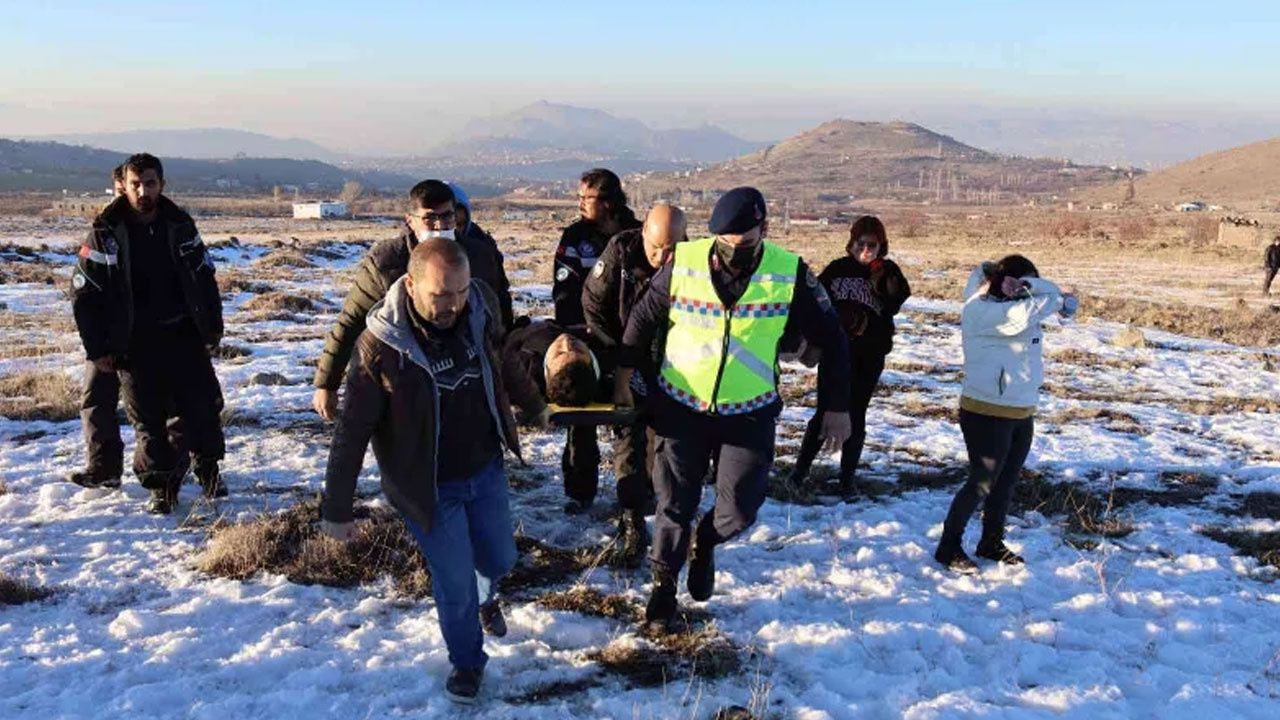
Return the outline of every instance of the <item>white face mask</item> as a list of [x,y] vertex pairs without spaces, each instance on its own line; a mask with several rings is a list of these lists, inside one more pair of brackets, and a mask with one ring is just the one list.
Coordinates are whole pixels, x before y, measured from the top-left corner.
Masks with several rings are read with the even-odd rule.
[[419,230],[414,233],[420,242],[435,238],[443,238],[451,240],[455,239],[455,229],[448,229],[446,230]]

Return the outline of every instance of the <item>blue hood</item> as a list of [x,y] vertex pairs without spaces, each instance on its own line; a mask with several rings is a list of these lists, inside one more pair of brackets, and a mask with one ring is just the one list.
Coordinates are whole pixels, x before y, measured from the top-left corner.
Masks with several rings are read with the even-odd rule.
[[460,205],[465,208],[468,217],[468,221],[465,225],[457,227],[457,234],[460,236],[466,235],[470,229],[471,223],[470,219],[472,214],[471,201],[468,194],[457,184],[451,182],[447,183],[453,193],[455,198],[455,204]]

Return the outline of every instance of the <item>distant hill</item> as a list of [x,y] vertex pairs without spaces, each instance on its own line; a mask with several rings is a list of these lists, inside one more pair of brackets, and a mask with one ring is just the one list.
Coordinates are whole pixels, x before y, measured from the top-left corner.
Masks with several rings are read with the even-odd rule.
[[1113,181],[1123,174],[1107,168],[1072,165],[1061,161],[1005,156],[975,148],[911,123],[834,120],[772,146],[706,169],[672,174],[651,174],[634,183],[648,197],[684,190],[715,192],[741,185],[754,185],[771,197],[811,201],[844,202],[863,199],[886,199],[945,202],[1008,202],[1029,197],[1071,192],[1077,189]]
[[[1239,210],[1256,210],[1280,208],[1280,137],[1205,155],[1135,180],[1133,202],[1143,207],[1154,204],[1169,205],[1191,201],[1199,201]],[[1126,196],[1127,185],[1122,183],[1115,186],[1095,189],[1080,195],[1082,200],[1093,202],[1119,202]]]
[[721,161],[757,148],[760,144],[739,138],[711,124],[696,128],[660,130],[651,128],[641,121],[618,117],[600,110],[551,103],[543,101],[504,114],[472,120],[457,137],[431,150],[428,156],[466,162],[471,166],[525,164],[567,160],[586,152],[600,156],[600,164],[608,165],[609,158],[629,158],[638,162],[692,164]]
[[23,137],[28,140],[49,141],[73,145],[83,145],[126,153],[149,152],[160,157],[180,157],[196,159],[223,159],[240,157],[281,158],[338,162],[342,158],[336,153],[311,141],[295,138],[281,138],[253,132],[221,128],[204,129],[142,130],[119,132],[67,134]]
[[[338,191],[347,179],[358,180],[371,187],[408,187],[415,181],[410,177],[392,173],[359,173],[317,161],[280,158],[240,158],[212,160],[160,156],[165,166],[166,183],[171,191],[212,190],[222,189],[267,190],[276,185],[294,185],[316,191]],[[124,153],[89,147],[50,142],[35,142],[0,139],[0,190],[55,190],[99,191],[109,187],[111,170],[128,156]]]

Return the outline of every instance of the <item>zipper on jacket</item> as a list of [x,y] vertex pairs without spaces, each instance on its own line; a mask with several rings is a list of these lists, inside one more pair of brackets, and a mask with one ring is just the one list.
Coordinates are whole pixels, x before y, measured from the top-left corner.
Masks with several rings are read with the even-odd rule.
[[727,361],[727,356],[729,349],[731,334],[732,307],[726,307],[725,312],[724,331],[722,343],[722,352],[718,369],[712,392],[710,414],[717,414],[717,404],[718,390],[720,386]]

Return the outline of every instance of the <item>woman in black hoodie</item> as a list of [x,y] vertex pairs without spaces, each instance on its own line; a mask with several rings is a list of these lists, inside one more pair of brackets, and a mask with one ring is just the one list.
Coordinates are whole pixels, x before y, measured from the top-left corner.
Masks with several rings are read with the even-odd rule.
[[[852,492],[854,478],[865,440],[865,414],[884,367],[885,357],[892,348],[894,329],[893,319],[910,294],[909,284],[897,264],[885,257],[888,251],[887,235],[883,223],[877,218],[869,215],[858,218],[852,226],[845,256],[832,261],[819,276],[831,299],[849,339],[851,361],[852,397],[850,412],[853,432],[842,448],[840,478],[842,490],[846,493]],[[819,407],[808,425],[790,482],[799,484],[807,477],[811,464],[821,446],[820,423],[824,408]]]

